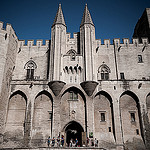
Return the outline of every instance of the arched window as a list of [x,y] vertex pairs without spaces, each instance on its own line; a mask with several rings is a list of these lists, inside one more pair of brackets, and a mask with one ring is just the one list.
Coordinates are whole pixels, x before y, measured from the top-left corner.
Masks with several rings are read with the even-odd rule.
[[109,67],[105,64],[104,64],[100,66],[98,70],[98,74],[100,74],[101,78],[101,80],[109,80],[109,75],[110,71]]
[[34,80],[34,72],[37,67],[37,66],[34,61],[30,60],[25,64],[25,68],[27,71],[26,76],[26,80]]
[[68,51],[67,54],[68,55],[70,55],[70,59],[71,61],[75,61],[76,55],[76,51],[72,49]]

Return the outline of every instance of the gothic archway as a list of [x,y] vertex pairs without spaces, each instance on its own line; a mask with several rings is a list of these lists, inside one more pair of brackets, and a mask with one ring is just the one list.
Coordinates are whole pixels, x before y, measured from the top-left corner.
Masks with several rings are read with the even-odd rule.
[[69,122],[73,120],[78,121],[76,122],[80,122],[86,132],[87,130],[87,122],[86,105],[86,99],[82,91],[78,88],[73,86],[74,87],[71,87],[65,90],[62,95],[61,100],[61,104],[60,108],[61,112],[60,116],[62,124],[61,123],[62,128]]
[[81,146],[82,146],[83,141],[82,137],[83,138],[82,136],[84,132],[84,130],[82,126],[77,122],[76,121],[72,121],[68,123],[65,128],[66,138],[66,142],[68,145],[68,147],[71,139],[72,139],[74,143],[77,138],[78,141],[78,145]]
[[27,99],[26,95],[21,91],[19,90],[15,92],[10,96],[8,106],[6,123],[5,134],[5,138],[7,139],[7,143],[8,142],[12,140],[17,146],[17,142],[19,145],[23,144],[24,140],[25,130],[25,121],[26,115]]
[[[103,143],[104,140],[107,141],[114,143],[115,143],[115,128],[114,117],[113,104],[111,96],[106,92],[104,91],[100,91],[95,95],[94,102],[94,116],[95,132],[95,136],[100,142],[98,143]],[[103,135],[107,135],[108,136],[103,136]],[[105,138],[106,137],[108,138]]]
[[120,104],[120,113],[121,119],[122,133],[123,139],[125,146],[126,149],[132,149],[133,147],[138,150],[143,149],[145,148],[144,144],[143,129],[141,115],[140,106],[138,97],[132,92],[130,91],[125,91],[120,97],[119,106]]
[[34,145],[43,146],[45,146],[45,141],[47,138],[48,137],[52,135],[52,128],[53,110],[53,101],[52,97],[50,93],[44,90],[45,91],[40,92],[36,97],[34,103],[33,115],[32,126],[32,141]]

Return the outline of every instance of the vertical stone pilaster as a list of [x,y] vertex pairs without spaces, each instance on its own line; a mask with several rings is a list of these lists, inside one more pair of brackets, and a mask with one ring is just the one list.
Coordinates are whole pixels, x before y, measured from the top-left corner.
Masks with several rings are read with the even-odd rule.
[[124,144],[123,140],[123,136],[122,123],[122,119],[120,115],[120,111],[119,100],[119,96],[118,96],[114,94],[113,99],[113,105],[114,117],[115,131],[115,135],[116,139],[117,149],[119,150],[123,149],[123,144]]
[[60,116],[60,112],[61,114],[60,109],[60,105],[61,97],[59,96],[55,97],[54,97],[53,101],[54,99],[53,104],[53,123],[52,134],[52,138],[55,137],[56,138],[59,134],[61,131]]

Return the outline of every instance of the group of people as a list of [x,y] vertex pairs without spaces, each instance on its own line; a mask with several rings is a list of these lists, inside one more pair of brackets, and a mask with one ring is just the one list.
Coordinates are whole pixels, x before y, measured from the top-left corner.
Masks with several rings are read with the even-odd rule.
[[89,147],[90,146],[94,147],[98,147],[98,141],[95,137],[95,139],[91,138],[90,140],[87,136],[87,146]]
[[[64,145],[64,137],[62,134],[61,138],[59,135],[55,140],[54,136],[51,140],[50,135],[48,138],[48,142],[47,140],[48,147],[53,147],[57,145],[57,147],[63,147]],[[89,139],[87,136],[87,146],[90,147],[90,146],[94,147],[98,147],[98,141],[95,137],[95,139],[91,138]],[[75,140],[71,138],[69,144],[65,146],[72,147],[79,147],[80,146],[77,137]],[[84,144],[83,146],[85,146]]]
[[78,147],[79,145],[78,146],[78,141],[77,137],[74,141],[72,138],[70,140],[69,147]]
[[[48,146],[49,147],[54,147],[55,145],[56,144],[57,144],[57,147],[63,147],[64,145],[64,136],[62,134],[61,139],[59,135],[55,140],[54,136],[51,140],[50,135],[48,138],[48,142],[47,140]],[[55,143],[56,141],[57,143]]]

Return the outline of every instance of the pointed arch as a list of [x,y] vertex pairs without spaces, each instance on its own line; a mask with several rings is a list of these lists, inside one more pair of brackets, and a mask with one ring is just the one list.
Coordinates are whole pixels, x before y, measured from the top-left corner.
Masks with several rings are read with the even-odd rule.
[[98,69],[98,80],[109,80],[109,75],[111,72],[110,68],[105,64],[102,64]]
[[71,49],[65,54],[69,55],[74,54],[72,55],[77,55],[77,52],[75,50]]
[[109,67],[105,64],[102,64],[98,69],[98,73],[102,72],[106,72],[111,73],[111,71]]
[[80,122],[84,128],[85,131],[87,131],[87,111],[86,102],[86,98],[84,94],[78,87],[72,86],[65,89],[61,95],[61,106],[60,108],[61,112],[62,112],[60,117],[62,122],[62,127],[66,125],[68,121],[76,120],[74,121],[79,122]]
[[24,69],[28,70],[27,69],[29,68],[32,69],[36,69],[37,67],[36,63],[32,60],[30,60],[25,64]]
[[81,74],[82,70],[81,66],[78,67],[78,68],[78,69]]
[[78,72],[77,67],[78,66],[75,66],[74,69],[77,75]]
[[75,91],[81,95],[85,102],[86,102],[86,99],[84,94],[78,87],[72,86],[68,88],[62,93],[61,98],[66,92],[71,91]]
[[70,55],[70,59],[71,61],[75,61],[75,60],[77,53],[75,50],[71,49],[67,52],[67,55]]
[[71,65],[69,68],[71,73],[73,74],[74,73],[73,68]]
[[26,80],[34,80],[34,74],[35,70],[37,67],[36,63],[32,60],[30,60],[25,64],[24,69],[28,70],[27,71],[26,78]]
[[73,139],[75,141],[77,137],[78,141],[78,146],[82,146],[82,143],[84,143],[83,140],[84,140],[82,136],[82,134],[84,131],[84,130],[81,124],[76,121],[72,120],[74,121],[71,121],[64,126],[63,131],[65,131],[66,135],[66,142],[68,145],[68,147],[71,139]]
[[63,127],[62,131],[65,131],[68,127],[68,126],[72,124],[76,124],[82,128],[82,132],[84,132],[84,129],[80,123],[74,120],[73,120],[69,122]]
[[65,66],[65,73],[66,71],[69,75],[69,71],[68,66]]
[[[108,92],[102,90],[100,91],[99,92],[95,94],[94,101],[94,113],[95,127],[95,131],[96,131],[98,135],[99,133],[104,134],[108,133],[111,140],[114,139],[112,142],[115,142],[116,138],[115,130],[114,113],[113,106],[113,102],[112,98]],[[109,124],[109,129],[106,128],[108,128],[105,124],[105,123]],[[100,139],[98,140],[102,140],[104,139]],[[101,126],[101,128],[98,127]],[[113,134],[110,134],[111,132]]]
[[129,95],[137,102],[135,103],[139,103],[139,99],[135,93],[129,90],[127,90],[121,94],[120,97],[122,97],[124,95]]
[[22,90],[18,90],[14,92],[10,95],[9,100],[15,95],[19,94],[20,95],[26,100],[26,104],[27,102],[27,97],[24,92],[20,91]]
[[105,91],[101,90],[103,91],[99,91],[99,92],[95,94],[95,97],[100,94],[105,95],[112,104],[112,99],[110,95]]
[[5,133],[7,138],[7,134],[12,136],[8,137],[11,139],[12,138],[16,138],[17,141],[18,139],[18,141],[23,139],[24,138],[25,130],[25,121],[26,117],[27,103],[27,97],[22,91],[18,90],[16,91],[10,95],[8,104],[7,115],[6,124]]
[[53,103],[53,97],[52,96],[48,91],[44,90],[40,92],[36,95],[35,99],[42,94],[44,94],[48,96],[52,101]]
[[[52,135],[52,130],[53,114],[53,98],[51,94],[48,91],[44,90],[40,92],[35,96],[34,104],[33,117],[32,123],[33,127],[32,127],[35,131],[32,135],[33,142],[35,142],[35,139],[45,139],[50,135]],[[43,140],[42,142],[44,142]],[[42,136],[39,136],[40,135]]]
[[[122,132],[124,138],[124,142],[128,141],[129,140],[128,137],[132,138],[136,137],[137,138],[141,137],[142,141],[144,141],[143,127],[142,122],[140,106],[139,99],[135,93],[129,90],[125,91],[120,95],[119,103],[120,111],[121,120]],[[130,126],[130,132],[125,128],[128,126]],[[142,142],[141,144],[143,144]]]

